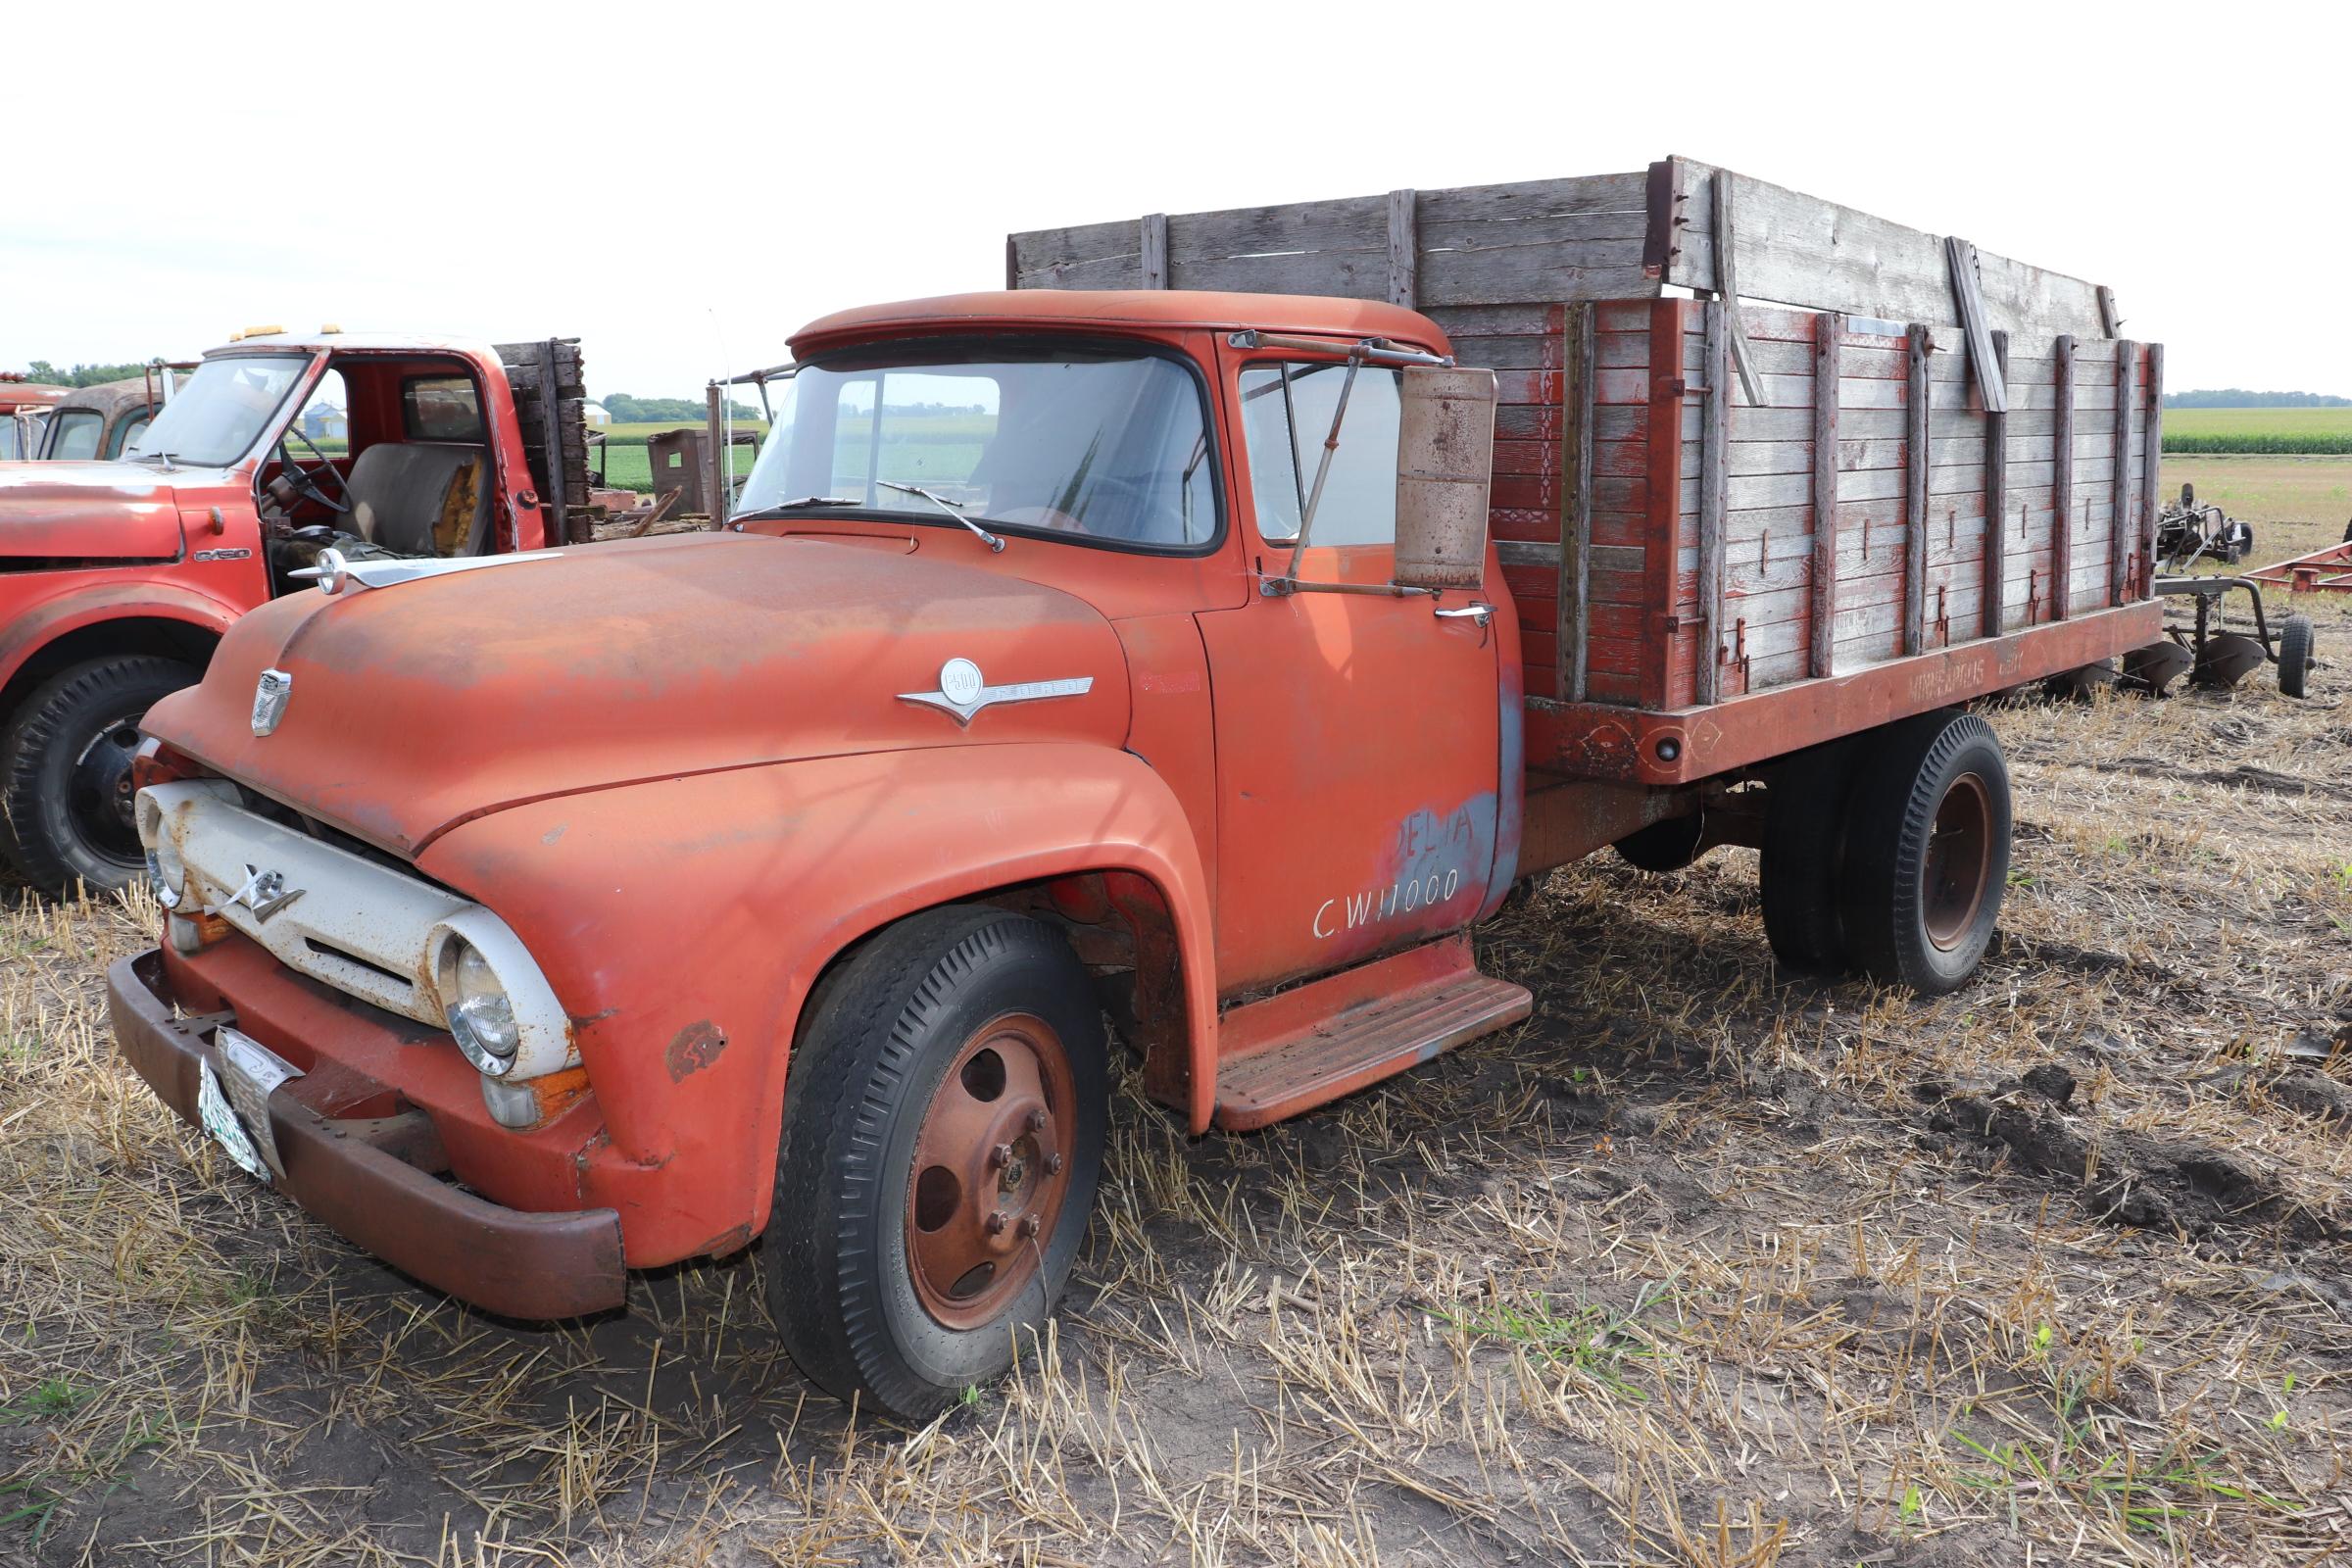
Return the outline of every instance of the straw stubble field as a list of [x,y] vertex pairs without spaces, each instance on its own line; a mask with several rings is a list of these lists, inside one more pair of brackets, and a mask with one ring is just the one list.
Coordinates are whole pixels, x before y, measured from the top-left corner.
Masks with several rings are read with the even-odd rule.
[[1600,858],[1563,872],[1483,937],[1485,962],[1537,991],[1534,1020],[1292,1126],[1196,1142],[1123,1084],[1105,1197],[1058,1331],[1016,1379],[914,1434],[857,1416],[808,1390],[770,1345],[754,1256],[640,1278],[625,1317],[549,1329],[482,1319],[381,1269],[249,1181],[172,1121],[110,1053],[98,975],[146,939],[150,909],[16,903],[0,915],[0,1561],[201,1564],[1492,1563],[2309,1563],[2352,1552],[2352,622],[2329,620],[2313,701],[2289,704],[2259,676],[2234,694],[2004,709],[1993,715],[2016,767],[2018,847],[2000,943],[1976,984],[1935,1004],[1779,974],[1763,947],[1752,854],[1732,849],[1664,878]]

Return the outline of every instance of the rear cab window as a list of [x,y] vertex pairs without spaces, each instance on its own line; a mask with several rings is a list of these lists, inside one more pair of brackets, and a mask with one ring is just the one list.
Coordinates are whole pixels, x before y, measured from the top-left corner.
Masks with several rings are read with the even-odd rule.
[[[1296,361],[1246,365],[1240,375],[1244,436],[1259,535],[1268,544],[1293,544],[1315,484],[1348,368],[1344,361]],[[1309,539],[1310,546],[1393,546],[1399,406],[1399,371],[1366,365],[1357,369]]]
[[98,453],[103,427],[103,416],[94,410],[67,409],[53,415],[44,455],[51,460],[74,461],[94,459]]
[[471,379],[463,374],[409,377],[403,382],[401,396],[403,427],[408,440],[435,442],[479,443],[486,439],[477,392]]

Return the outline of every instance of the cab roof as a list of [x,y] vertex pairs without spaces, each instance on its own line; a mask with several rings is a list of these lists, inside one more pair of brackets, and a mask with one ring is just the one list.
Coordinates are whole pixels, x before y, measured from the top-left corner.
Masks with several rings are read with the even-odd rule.
[[1416,312],[1385,302],[1315,296],[1176,290],[1029,290],[968,293],[860,307],[828,315],[807,325],[789,339],[796,360],[848,341],[947,327],[995,328],[1201,328],[1219,330],[1253,328],[1272,332],[1397,339],[1439,353],[1450,352],[1450,344],[1432,320]]
[[472,339],[435,335],[371,332],[320,332],[283,331],[271,333],[253,333],[205,351],[205,359],[258,351],[277,351],[364,353],[408,353],[453,355],[491,364],[501,363],[492,346]]

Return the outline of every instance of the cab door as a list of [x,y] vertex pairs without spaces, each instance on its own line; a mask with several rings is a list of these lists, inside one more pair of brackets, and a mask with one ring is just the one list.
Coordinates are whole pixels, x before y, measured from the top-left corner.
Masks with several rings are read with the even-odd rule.
[[[1216,745],[1219,988],[1226,995],[1342,966],[1468,924],[1485,900],[1495,858],[1501,728],[1497,626],[1475,609],[1496,601],[1479,590],[1450,591],[1441,599],[1381,593],[1394,577],[1399,372],[1368,364],[1356,371],[1323,495],[1297,570],[1299,581],[1368,588],[1374,592],[1252,592],[1241,608],[1199,614],[1211,676]],[[1284,575],[1347,373],[1343,344],[1330,359],[1230,351],[1223,392],[1242,450],[1240,526],[1255,574]]]

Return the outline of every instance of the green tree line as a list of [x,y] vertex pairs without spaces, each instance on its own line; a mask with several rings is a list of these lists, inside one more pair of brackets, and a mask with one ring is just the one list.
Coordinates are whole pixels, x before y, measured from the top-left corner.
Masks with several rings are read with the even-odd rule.
[[2262,392],[2230,388],[2214,390],[2194,390],[2165,394],[2162,404],[2169,408],[2284,408],[2352,406],[2352,397],[2301,392]]
[[24,371],[26,379],[34,383],[77,387],[87,387],[108,382],[140,377],[147,370],[143,363],[112,365],[76,365],[65,370],[44,360],[34,360],[27,365]]
[[[699,423],[707,417],[708,410],[705,401],[689,399],[638,397],[623,393],[613,393],[596,398],[616,423],[670,421]],[[756,419],[761,416],[757,408],[738,402],[731,404],[733,418]]]

